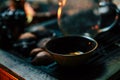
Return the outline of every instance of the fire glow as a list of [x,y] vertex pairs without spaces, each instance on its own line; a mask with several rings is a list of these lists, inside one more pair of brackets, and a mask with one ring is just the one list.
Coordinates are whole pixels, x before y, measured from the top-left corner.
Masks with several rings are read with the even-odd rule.
[[59,7],[57,13],[58,23],[60,26],[60,21],[62,13],[62,10],[66,3],[66,0],[59,0],[58,3]]

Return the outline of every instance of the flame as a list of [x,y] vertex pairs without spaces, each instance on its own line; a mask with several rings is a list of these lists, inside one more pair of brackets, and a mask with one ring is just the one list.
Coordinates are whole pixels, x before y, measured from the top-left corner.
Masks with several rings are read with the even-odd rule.
[[61,17],[63,8],[66,4],[66,0],[58,0],[58,5],[59,5],[57,13],[58,24],[61,31],[64,35],[68,35],[67,34],[61,26]]
[[24,6],[25,12],[27,16],[27,21],[28,23],[32,22],[33,18],[34,17],[36,13],[28,2],[25,2]]
[[59,7],[57,13],[58,23],[60,26],[60,21],[62,13],[62,10],[66,3],[66,0],[59,0],[58,3]]
[[62,13],[62,7],[59,7],[58,10],[57,14],[58,16],[57,15],[59,25],[60,25],[60,21]]
[[62,0],[63,2],[62,1],[63,8],[66,4],[66,0]]

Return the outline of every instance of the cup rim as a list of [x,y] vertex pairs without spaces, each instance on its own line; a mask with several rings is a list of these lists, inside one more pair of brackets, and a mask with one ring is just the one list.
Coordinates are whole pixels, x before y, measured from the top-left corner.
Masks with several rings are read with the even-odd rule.
[[[98,46],[98,42],[94,39],[88,36],[79,35],[81,36],[75,35],[71,35],[67,36],[63,36],[56,38],[50,40],[50,41],[49,40],[45,46],[45,50],[49,53],[55,55],[53,54],[64,56],[77,56],[84,55],[90,53],[95,50]],[[95,43],[95,47],[92,49],[86,52],[83,53],[85,54],[75,55],[63,54],[59,54],[51,51],[46,48],[48,47],[46,47],[49,42],[51,42],[53,40],[63,38],[65,37],[80,37],[85,38],[94,42]]]

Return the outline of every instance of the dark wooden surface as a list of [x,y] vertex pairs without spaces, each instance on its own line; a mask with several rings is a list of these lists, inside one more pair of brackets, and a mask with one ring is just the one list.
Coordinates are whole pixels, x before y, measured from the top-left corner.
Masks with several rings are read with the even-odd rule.
[[[99,46],[96,51],[95,51],[93,56],[89,59],[89,61],[84,64],[79,66],[80,67],[72,68],[65,68],[61,67],[55,63],[55,62],[47,66],[33,66],[30,62],[28,58],[22,58],[12,54],[12,53],[2,50],[0,50],[0,63],[7,67],[18,74],[22,77],[26,79],[27,80],[31,80],[29,79],[36,80],[73,80],[77,79],[86,80],[117,80],[119,78],[120,64],[120,48],[119,44],[115,44],[120,42],[120,36],[116,34],[112,33],[105,33],[104,36],[100,35],[101,38],[97,38],[99,45]],[[107,35],[110,34],[109,36]],[[102,40],[100,39],[102,38]]]
[[3,50],[0,50],[0,64],[4,65],[6,67],[12,71],[16,73],[20,76],[24,78],[26,80],[57,80],[57,79],[48,74],[43,71],[42,70],[40,65],[39,67],[31,65],[28,61],[29,60],[22,58],[14,56],[16,55],[11,55],[13,54]]

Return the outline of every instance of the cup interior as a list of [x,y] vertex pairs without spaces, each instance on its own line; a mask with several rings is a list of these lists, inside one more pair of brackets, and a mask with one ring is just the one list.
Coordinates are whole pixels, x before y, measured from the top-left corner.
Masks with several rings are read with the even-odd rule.
[[96,49],[97,45],[98,45],[96,41],[94,39],[82,36],[66,36],[64,37],[56,38],[49,41],[46,45],[46,49],[51,53],[56,54],[56,53],[62,55],[71,55],[68,53],[81,52],[85,54],[91,52],[95,49]]

